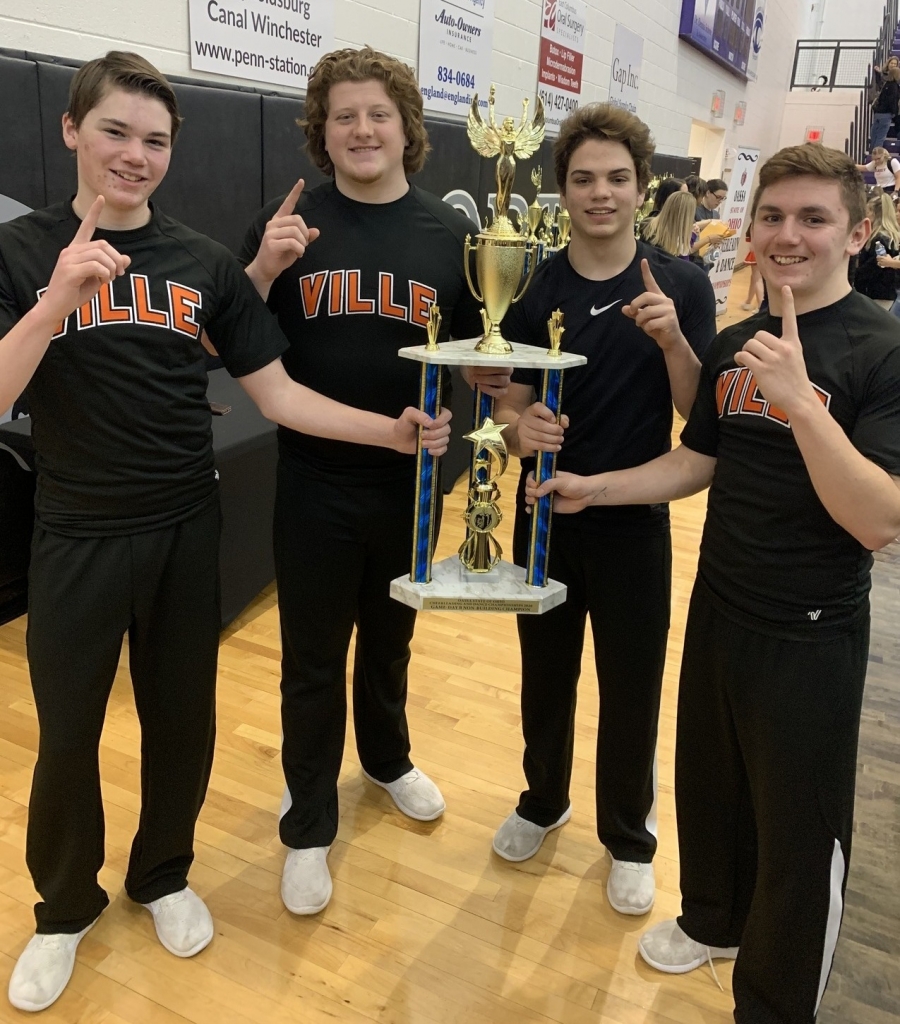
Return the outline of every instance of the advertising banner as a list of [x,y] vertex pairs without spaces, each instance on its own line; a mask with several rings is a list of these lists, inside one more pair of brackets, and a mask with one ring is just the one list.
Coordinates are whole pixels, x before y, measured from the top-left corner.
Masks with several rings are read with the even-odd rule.
[[737,250],[742,238],[741,232],[749,202],[760,154],[758,149],[738,147],[729,185],[727,197],[720,210],[720,217],[735,234],[718,245],[719,256],[710,273],[710,281],[714,290],[716,302],[716,315],[723,315],[727,310],[727,301],[733,275]]
[[190,44],[190,68],[253,81],[305,89],[309,74],[320,57],[334,48],[334,0],[189,0]]
[[493,46],[494,0],[456,0],[452,3],[441,0],[420,0],[420,16],[418,78],[426,110],[465,116],[476,92],[479,97],[479,106],[486,109],[491,79],[491,59]]
[[546,128],[548,135],[558,134],[559,126],[569,113],[579,107],[582,85],[587,7],[585,0],[542,0],[543,8],[538,65],[537,90],[545,106]]
[[765,20],[765,12],[766,0],[756,0],[755,14],[751,30],[751,42],[748,59],[747,76],[750,80],[757,81],[759,55],[761,50]]
[[637,115],[637,109],[643,46],[643,38],[635,34],[620,24],[617,23],[614,38],[609,90],[609,103],[628,110]]

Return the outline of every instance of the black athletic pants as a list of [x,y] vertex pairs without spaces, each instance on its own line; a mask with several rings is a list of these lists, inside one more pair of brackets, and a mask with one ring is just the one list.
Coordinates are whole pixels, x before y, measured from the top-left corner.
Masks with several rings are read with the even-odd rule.
[[98,755],[104,717],[126,631],[129,638],[130,669],[141,732],[141,813],[124,884],[130,898],[143,904],[184,888],[193,858],[194,827],[207,789],[215,736],[215,686],[219,627],[218,559],[220,514],[218,503],[194,518],[167,528],[121,537],[71,538],[35,528],[29,577],[28,657],[40,729],[39,748],[30,797],[26,860],[42,901],[35,909],[38,933],[77,933],[95,919],[110,901],[96,879],[104,860],[104,824]]
[[[525,745],[524,770],[528,788],[522,793],[517,811],[520,816],[544,827],[556,822],[569,805],[569,789],[572,767],[577,684],[580,675],[586,616],[590,616],[600,694],[600,710],[596,760],[596,808],[598,837],[616,860],[650,863],[656,851],[655,821],[651,820],[655,796],[655,756],[660,699],[670,613],[671,543],[669,531],[641,536],[612,536],[592,528],[568,526],[552,530],[549,575],[568,586],[566,603],[540,616],[518,616],[522,666],[522,716]],[[524,566],[530,519],[519,511],[515,532],[515,561]]]
[[858,734],[869,638],[868,612],[850,630],[835,637],[809,642],[763,634],[758,622],[727,617],[699,578],[692,596],[686,632],[679,696],[676,757],[676,798],[681,867],[682,929],[695,941],[714,946],[741,946],[733,977],[735,1020],[742,1024],[812,1024],[829,974],[840,922],[850,853]]
[[281,461],[279,465],[274,524],[274,546],[282,641],[282,761],[291,803],[280,820],[280,838],[287,847],[298,849],[329,846],[336,836],[338,821],[338,780],[343,754],[347,715],[346,664],[354,624],[357,630],[353,676],[353,706],[357,748],[362,766],[368,774],[382,782],[392,782],[412,768],[406,712],[407,672],[416,611],[389,597],[389,581],[411,571],[414,479],[388,484],[364,485],[344,483],[338,474],[332,479],[313,478]]

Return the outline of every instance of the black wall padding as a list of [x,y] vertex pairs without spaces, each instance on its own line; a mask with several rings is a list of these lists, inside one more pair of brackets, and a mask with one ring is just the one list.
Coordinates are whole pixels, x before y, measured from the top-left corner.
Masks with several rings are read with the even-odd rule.
[[167,214],[216,239],[235,252],[240,248],[247,226],[262,204],[262,163],[260,141],[262,128],[261,95],[254,93],[178,84],[174,86],[180,111],[184,120],[173,151],[169,172],[154,195],[154,200]]
[[39,62],[37,66],[42,140],[44,149],[44,165],[46,185],[46,205],[54,204],[74,195],[77,189],[77,171],[75,154],[65,146],[62,137],[61,118],[67,107],[69,87],[76,69],[68,66]]
[[301,99],[282,96],[262,96],[262,148],[263,204],[290,191],[300,177],[304,177],[306,189],[310,189],[325,181],[326,177],[313,165],[305,149],[305,134],[295,121],[303,116],[304,105]]
[[40,111],[38,99],[37,68],[33,63],[0,56],[0,182],[0,192],[32,208],[39,208],[46,205]]
[[464,127],[458,123],[450,123],[427,117],[425,122],[431,146],[424,169],[411,179],[417,186],[440,197],[455,189],[466,189],[478,200],[476,193],[482,159],[469,144]]

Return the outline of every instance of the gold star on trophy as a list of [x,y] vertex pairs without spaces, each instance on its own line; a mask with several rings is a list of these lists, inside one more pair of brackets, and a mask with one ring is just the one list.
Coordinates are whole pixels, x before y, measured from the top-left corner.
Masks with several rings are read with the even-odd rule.
[[479,429],[464,435],[464,439],[471,441],[475,446],[476,454],[485,449],[496,457],[500,465],[498,475],[502,475],[508,463],[508,450],[501,433],[509,424],[495,424],[490,417],[486,417]]

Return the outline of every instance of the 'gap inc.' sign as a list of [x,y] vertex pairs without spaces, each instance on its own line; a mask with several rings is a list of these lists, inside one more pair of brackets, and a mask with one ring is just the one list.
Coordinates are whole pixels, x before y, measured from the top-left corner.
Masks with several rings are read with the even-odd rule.
[[609,101],[611,105],[626,109],[637,115],[637,107],[642,57],[643,38],[617,23],[614,38],[609,87]]

